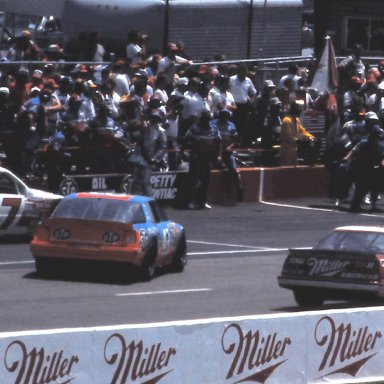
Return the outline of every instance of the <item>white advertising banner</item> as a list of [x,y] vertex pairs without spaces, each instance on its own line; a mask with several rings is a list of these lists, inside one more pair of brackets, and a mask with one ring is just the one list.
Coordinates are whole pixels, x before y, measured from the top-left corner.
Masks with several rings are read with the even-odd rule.
[[150,384],[162,383],[188,384],[293,383],[355,383],[384,379],[384,342],[383,338],[384,312],[381,308],[370,308],[364,310],[308,312],[282,315],[272,315],[139,325],[9,333],[0,334],[0,375],[2,384]]

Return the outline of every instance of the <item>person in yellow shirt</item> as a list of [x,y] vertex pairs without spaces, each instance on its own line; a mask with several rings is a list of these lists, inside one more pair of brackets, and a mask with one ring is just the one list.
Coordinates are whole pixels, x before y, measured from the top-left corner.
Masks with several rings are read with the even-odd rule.
[[304,106],[299,100],[290,103],[288,114],[283,118],[280,136],[280,165],[297,165],[297,145],[299,140],[307,140],[312,141],[316,138],[306,130],[301,123],[299,118]]

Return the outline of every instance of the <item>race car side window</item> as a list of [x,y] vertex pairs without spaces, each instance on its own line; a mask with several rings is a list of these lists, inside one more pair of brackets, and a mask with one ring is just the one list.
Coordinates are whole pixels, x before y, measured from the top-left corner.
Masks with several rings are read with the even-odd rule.
[[16,187],[19,195],[20,194],[26,196],[27,196],[27,188],[21,183],[17,180],[13,180],[16,185]]
[[119,211],[117,215],[116,214],[117,221],[134,224],[145,223],[146,221],[145,215],[143,209],[140,204],[135,203],[131,203],[128,205],[119,207]]
[[131,210],[132,212],[132,221],[130,221],[134,224],[140,223],[144,223],[146,222],[146,218],[142,207],[138,204],[134,206],[133,206]]
[[18,192],[16,186],[14,182],[7,174],[1,173],[0,174],[0,193],[5,194],[18,194]]
[[158,223],[160,221],[155,208],[153,202],[149,202],[147,205],[147,210],[149,214],[150,218],[153,223]]
[[371,251],[384,253],[384,234],[379,234],[377,237],[369,247],[368,251]]
[[158,223],[162,221],[166,221],[168,220],[167,217],[164,212],[158,204],[154,201],[150,201],[149,204],[151,219],[154,223]]

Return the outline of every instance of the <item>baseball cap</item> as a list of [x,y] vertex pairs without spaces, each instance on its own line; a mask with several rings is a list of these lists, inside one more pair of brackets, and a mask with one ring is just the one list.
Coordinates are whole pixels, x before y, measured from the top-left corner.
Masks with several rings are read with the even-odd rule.
[[272,80],[265,80],[264,84],[264,88],[276,88],[276,87]]
[[44,73],[40,70],[37,69],[33,71],[32,77],[37,78],[42,78],[43,74]]
[[142,69],[139,69],[135,71],[134,76],[144,78],[148,78],[148,75],[146,71]]
[[376,113],[372,111],[368,111],[370,112],[367,112],[365,116],[367,118],[365,119],[372,120],[379,120],[379,119]]
[[176,83],[178,85],[188,85],[188,81],[189,81],[187,77],[182,77],[178,79]]

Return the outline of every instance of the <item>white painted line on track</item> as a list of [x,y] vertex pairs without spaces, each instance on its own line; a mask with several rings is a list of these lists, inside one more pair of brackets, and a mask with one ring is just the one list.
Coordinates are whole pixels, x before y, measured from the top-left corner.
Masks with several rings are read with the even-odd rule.
[[[319,211],[346,214],[351,214],[351,212],[347,211],[341,211],[337,209],[333,209],[319,208],[303,206],[298,205],[286,204],[269,202],[261,200],[260,201],[261,205],[262,204],[281,207],[298,209],[305,210]],[[380,215],[372,213],[354,213],[356,214],[369,217],[376,217],[383,218],[383,215]]]
[[[188,256],[199,255],[207,255],[222,254],[226,254],[247,253],[259,253],[274,252],[278,252],[287,251],[290,249],[288,248],[267,248],[263,249],[256,249],[238,250],[224,251],[226,250],[220,251],[215,251],[195,252],[188,252],[187,254]],[[295,249],[311,249],[311,247],[295,247]]]
[[346,213],[335,210],[331,209],[319,208],[310,207],[295,205],[278,203],[274,203],[265,201],[260,201],[260,203],[267,205],[276,206],[280,207],[293,208],[305,210],[311,210],[329,212],[333,212]]
[[215,245],[219,246],[236,247],[247,248],[256,249],[254,248],[261,249],[271,249],[267,247],[259,247],[243,245],[230,244],[224,243],[211,242],[201,241],[187,240],[188,243],[193,243],[207,245]]
[[36,262],[34,261],[17,261],[13,262],[0,262],[0,266],[12,265],[27,264],[31,264]]
[[158,291],[143,292],[129,293],[123,293],[115,294],[115,296],[137,296],[154,295],[162,294],[183,293],[188,293],[201,292],[212,291],[212,289],[210,288],[197,288],[195,289],[174,290]]

